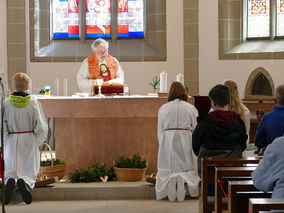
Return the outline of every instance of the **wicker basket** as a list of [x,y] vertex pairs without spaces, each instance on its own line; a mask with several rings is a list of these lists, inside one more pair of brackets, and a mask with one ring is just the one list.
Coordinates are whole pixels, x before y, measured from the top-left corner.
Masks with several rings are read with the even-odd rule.
[[116,168],[116,167],[114,168],[117,180],[118,181],[129,182],[138,181],[142,181],[144,178],[145,173],[147,169],[147,167],[145,168],[139,169],[141,168]]
[[47,146],[50,152],[51,158],[51,166],[40,167],[40,171],[39,172],[38,177],[44,177],[43,179],[53,178],[54,177],[58,177],[58,180],[62,179],[64,176],[66,168],[66,164],[65,163],[62,165],[55,165],[54,167],[53,162],[52,151],[50,147],[47,143],[43,143],[40,149],[40,162],[41,160],[42,155],[42,151],[45,145],[46,146]]

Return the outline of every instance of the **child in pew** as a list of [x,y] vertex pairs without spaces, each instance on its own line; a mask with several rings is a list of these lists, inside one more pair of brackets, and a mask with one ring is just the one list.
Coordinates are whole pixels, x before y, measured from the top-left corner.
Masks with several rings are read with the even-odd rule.
[[[242,103],[239,97],[238,87],[236,82],[231,80],[226,80],[223,84],[229,88],[230,95],[230,99],[229,110],[231,110],[233,111],[240,116],[244,123],[246,128],[246,132],[248,136],[249,137],[250,125],[250,112],[248,108]],[[248,137],[247,141],[247,145],[249,145],[249,139]]]
[[211,100],[211,104],[214,111],[212,111],[202,120],[198,124],[193,133],[192,139],[193,149],[196,156],[198,156],[198,168],[199,176],[201,173],[201,157],[242,157],[242,153],[246,148],[246,141],[248,137],[246,133],[246,129],[244,123],[239,115],[229,109],[230,97],[229,90],[226,86],[219,84],[212,88],[209,93],[209,96]]
[[[246,148],[246,142],[248,137],[246,133],[245,125],[239,115],[229,109],[230,98],[229,89],[225,85],[218,84],[210,90],[209,95],[211,102],[212,107],[215,111],[212,111],[205,117],[199,122],[194,131],[192,137],[192,144],[194,153],[198,158],[198,173],[201,177],[201,159],[204,157],[242,157],[242,153]],[[212,185],[208,191],[211,195],[214,191],[214,185],[211,190]]]
[[31,190],[34,188],[40,165],[40,157],[39,148],[46,138],[48,129],[44,114],[40,103],[26,92],[29,84],[29,77],[24,73],[18,73],[13,76],[13,83],[15,90],[4,102],[5,111],[4,120],[5,152],[4,158],[5,162],[5,205],[10,203],[16,182],[22,195],[23,200],[26,204],[30,204],[32,200]]

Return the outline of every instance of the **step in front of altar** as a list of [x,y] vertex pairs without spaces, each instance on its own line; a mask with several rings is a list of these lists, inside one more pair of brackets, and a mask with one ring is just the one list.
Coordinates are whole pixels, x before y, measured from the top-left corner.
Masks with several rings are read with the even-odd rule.
[[155,199],[155,189],[154,185],[149,184],[143,181],[139,182],[120,182],[112,181],[114,182],[101,183],[56,183],[45,187],[39,188],[35,188],[33,191],[33,200],[36,201],[62,200],[123,200],[127,199],[131,200],[140,199]]

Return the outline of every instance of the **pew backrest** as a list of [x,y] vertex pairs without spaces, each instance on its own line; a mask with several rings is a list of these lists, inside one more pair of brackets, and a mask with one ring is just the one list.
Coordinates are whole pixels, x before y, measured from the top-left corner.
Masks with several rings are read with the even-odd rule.
[[259,211],[276,210],[283,210],[284,213],[284,198],[279,199],[265,198],[252,198],[250,199],[249,200],[249,213],[258,213]]
[[271,97],[270,99],[243,99],[242,102],[250,111],[256,111],[257,109],[262,110],[266,112],[268,112],[272,111],[272,110],[275,105],[274,101]]
[[250,180],[251,173],[257,168],[255,167],[248,167],[244,166],[246,167],[215,167],[215,176],[217,184],[215,184],[215,206],[214,211],[215,209],[215,213],[222,213],[223,206],[222,205],[222,199],[223,195],[227,197],[226,198],[228,197],[226,193],[227,193],[227,187],[226,187],[228,183],[225,181],[223,181],[228,177],[249,177]]
[[241,164],[258,164],[258,163],[261,158],[262,157],[255,157],[237,158],[233,158],[213,157],[206,157],[202,159],[201,178],[201,189],[200,202],[200,206],[199,211],[202,213],[206,213],[214,210],[214,205],[208,205],[208,184],[215,184],[215,180],[214,177],[215,173],[215,169],[213,169],[217,166],[226,166],[226,165],[230,166],[234,165],[238,166]]

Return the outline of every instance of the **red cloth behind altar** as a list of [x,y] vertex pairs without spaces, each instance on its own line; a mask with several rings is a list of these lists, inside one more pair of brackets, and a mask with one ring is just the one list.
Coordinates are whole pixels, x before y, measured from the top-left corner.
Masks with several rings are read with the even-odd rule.
[[[117,93],[117,94],[125,92],[123,90],[123,85],[121,84],[111,84],[113,85],[102,86],[101,91],[101,93],[106,94],[110,94]],[[95,86],[94,89],[94,93],[97,94],[98,94],[98,86]]]
[[208,114],[209,110],[210,112],[211,106],[211,102],[209,96],[194,96],[194,104],[197,110],[198,110],[199,116],[203,116],[207,114]]

